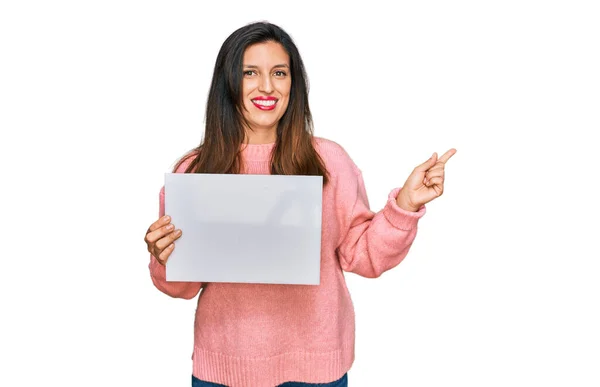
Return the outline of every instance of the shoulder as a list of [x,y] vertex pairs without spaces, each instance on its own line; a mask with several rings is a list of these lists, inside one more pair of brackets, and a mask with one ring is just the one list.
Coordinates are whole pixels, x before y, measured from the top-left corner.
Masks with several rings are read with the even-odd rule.
[[174,167],[173,170],[174,173],[185,173],[185,171],[192,162],[192,161],[198,157],[199,153],[198,149],[193,149],[195,150],[190,151],[183,156],[176,162]]
[[314,137],[314,143],[316,151],[318,152],[329,172],[332,176],[346,173],[360,174],[360,171],[346,150],[339,144],[331,140],[319,137]]

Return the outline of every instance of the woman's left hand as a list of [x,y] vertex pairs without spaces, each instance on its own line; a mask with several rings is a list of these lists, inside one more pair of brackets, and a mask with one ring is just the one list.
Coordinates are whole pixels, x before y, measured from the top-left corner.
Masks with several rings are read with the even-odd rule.
[[456,153],[456,149],[452,148],[438,159],[435,152],[431,158],[422,164],[416,167],[406,181],[397,198],[397,202],[398,206],[405,210],[415,212],[423,205],[442,195],[444,182],[444,173],[445,163]]

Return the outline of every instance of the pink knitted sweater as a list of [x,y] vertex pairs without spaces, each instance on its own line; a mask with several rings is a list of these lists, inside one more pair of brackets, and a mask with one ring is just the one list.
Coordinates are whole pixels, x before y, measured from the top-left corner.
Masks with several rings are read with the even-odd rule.
[[[330,174],[330,182],[324,186],[323,201],[320,282],[319,286],[299,285],[166,282],[165,269],[154,257],[150,258],[149,268],[153,283],[161,291],[172,297],[192,299],[200,292],[195,319],[195,335],[193,357],[193,373],[197,378],[234,387],[272,387],[287,381],[297,381],[311,383],[325,383],[340,379],[351,367],[354,360],[355,326],[354,308],[347,288],[343,271],[352,272],[365,277],[374,278],[399,264],[407,254],[416,234],[418,221],[425,213],[424,205],[418,212],[409,212],[398,207],[395,200],[400,188],[392,190],[384,208],[376,214],[370,210],[361,172],[341,146],[325,139],[315,138],[315,145]],[[242,152],[245,167],[243,174],[270,174],[269,157],[274,144],[248,145]],[[160,193],[160,216],[164,215],[164,187]],[[178,171],[183,171],[187,164],[183,164]]]

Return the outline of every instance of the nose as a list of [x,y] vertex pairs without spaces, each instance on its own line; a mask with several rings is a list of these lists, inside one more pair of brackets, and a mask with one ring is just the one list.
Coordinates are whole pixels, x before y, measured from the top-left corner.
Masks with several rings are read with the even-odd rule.
[[261,76],[259,83],[259,91],[266,93],[271,93],[273,90],[273,88],[270,76],[266,75],[268,76]]

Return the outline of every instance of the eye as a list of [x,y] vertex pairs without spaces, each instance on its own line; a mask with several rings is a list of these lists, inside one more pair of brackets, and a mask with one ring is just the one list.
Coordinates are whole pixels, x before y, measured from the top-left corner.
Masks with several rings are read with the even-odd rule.
[[282,70],[276,70],[274,73],[275,76],[280,77],[284,77],[288,74],[284,71]]
[[251,76],[256,74],[256,71],[254,70],[245,70],[243,74],[245,76]]

